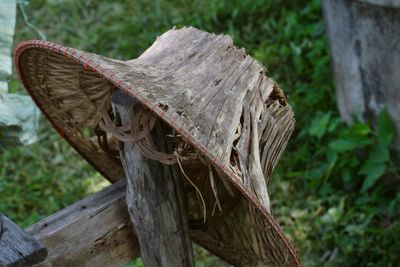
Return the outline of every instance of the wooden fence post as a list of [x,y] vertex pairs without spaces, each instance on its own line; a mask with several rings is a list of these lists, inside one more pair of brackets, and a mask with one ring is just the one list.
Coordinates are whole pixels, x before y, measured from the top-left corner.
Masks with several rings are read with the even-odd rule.
[[[183,204],[183,195],[178,178],[171,167],[162,164],[157,161],[145,158],[134,143],[120,143],[120,154],[127,180],[127,195],[126,197],[129,213],[137,234],[140,245],[142,259],[146,266],[152,267],[161,266],[171,267],[188,266],[194,266],[194,258],[189,233],[187,218]],[[122,125],[130,125],[133,120],[133,106],[115,104],[114,99],[113,108],[116,118],[119,118]],[[167,147],[162,125],[158,120],[151,134],[158,148],[167,152]]]

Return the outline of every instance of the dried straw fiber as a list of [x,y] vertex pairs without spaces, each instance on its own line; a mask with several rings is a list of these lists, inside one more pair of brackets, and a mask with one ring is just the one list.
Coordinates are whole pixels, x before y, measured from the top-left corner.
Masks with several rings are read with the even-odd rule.
[[[16,50],[16,65],[24,85],[42,111],[66,140],[93,166],[108,179],[113,182],[124,176],[117,150],[117,141],[136,142],[145,156],[179,168],[185,188],[191,232],[193,240],[234,265],[263,266],[299,266],[300,262],[296,252],[272,215],[267,185],[274,169],[289,139],[294,127],[294,116],[285,96],[275,82],[266,76],[265,70],[261,64],[233,45],[229,36],[211,34],[189,27],[165,32],[138,58],[126,61],[120,61],[43,41],[30,41],[20,44]],[[115,126],[110,104],[111,95],[118,87],[140,104],[136,111],[136,125]],[[174,153],[169,155],[158,152],[148,133],[156,123],[165,123],[170,129],[166,139],[174,148]]]

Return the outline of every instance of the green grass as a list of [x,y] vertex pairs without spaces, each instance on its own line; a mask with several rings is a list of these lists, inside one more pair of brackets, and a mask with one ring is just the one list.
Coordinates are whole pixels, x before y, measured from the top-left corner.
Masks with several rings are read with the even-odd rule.
[[[262,62],[268,69],[268,74],[277,81],[288,95],[296,115],[297,123],[295,132],[272,180],[271,196],[273,204],[273,212],[299,250],[304,266],[395,266],[400,264],[400,230],[399,155],[399,150],[390,149],[388,144],[393,137],[392,123],[386,113],[382,112],[376,129],[372,129],[366,124],[358,123],[348,128],[340,119],[336,108],[335,95],[330,68],[330,60],[319,0],[284,1],[270,0],[214,1],[210,0],[104,1],[32,0],[26,10],[32,22],[46,34],[49,40],[113,58],[128,59],[136,57],[148,47],[158,35],[174,26],[191,25],[204,30],[232,35],[236,45],[245,47],[247,52]],[[39,133],[40,141],[36,144],[0,152],[0,210],[22,225],[26,226],[80,199],[100,187],[103,179],[97,174],[43,121]],[[39,37],[18,17],[16,41]],[[219,266],[216,260],[197,250],[198,266]],[[13,91],[21,91],[20,85],[14,80],[12,84]]]
[[0,153],[0,211],[4,213],[22,226],[26,227],[52,213],[68,205],[108,184],[108,183],[77,155],[65,141],[61,140],[58,135],[46,121],[42,121],[39,133],[39,141],[34,144],[23,147],[16,147]]

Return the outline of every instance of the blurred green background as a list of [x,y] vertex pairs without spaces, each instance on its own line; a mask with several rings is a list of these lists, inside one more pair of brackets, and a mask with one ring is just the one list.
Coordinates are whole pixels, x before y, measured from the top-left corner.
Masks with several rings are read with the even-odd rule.
[[[300,253],[303,266],[400,266],[400,220],[399,161],[399,150],[388,149],[394,133],[393,124],[385,111],[380,114],[376,128],[372,129],[366,124],[357,122],[349,128],[340,120],[336,106],[328,48],[319,0],[302,1],[252,0],[230,1],[198,0],[112,1],[32,0],[25,7],[30,22],[44,32],[48,40],[117,59],[130,59],[138,56],[163,32],[175,26],[190,25],[207,31],[232,35],[235,45],[245,48],[248,53],[260,61],[267,67],[269,76],[276,80],[287,94],[296,114],[297,123],[295,132],[275,172],[271,185],[271,193],[273,212]],[[106,181],[98,174],[63,141],[46,121],[42,118],[38,143],[24,147],[16,147],[0,153],[0,211],[25,227],[107,185]],[[15,43],[28,39],[39,39],[37,33],[26,26],[19,12],[17,22]],[[197,249],[197,266],[221,266],[222,263],[202,250]],[[23,92],[20,84],[15,76],[10,83],[12,92]],[[137,261],[129,266],[142,266]]]

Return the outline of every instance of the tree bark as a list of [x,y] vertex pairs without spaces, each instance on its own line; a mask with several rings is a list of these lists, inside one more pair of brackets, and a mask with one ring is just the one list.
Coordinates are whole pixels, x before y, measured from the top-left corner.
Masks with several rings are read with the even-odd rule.
[[[189,235],[187,218],[183,204],[181,184],[176,174],[170,166],[163,165],[157,161],[148,159],[142,156],[140,152],[134,143],[120,143],[120,150],[121,159],[127,179],[127,194],[126,199],[129,213],[139,240],[141,251],[141,257],[146,266],[152,267],[165,266],[177,267],[182,266],[194,266],[194,260],[191,242]],[[132,107],[113,104],[113,107],[116,118],[119,118],[122,125],[128,125],[132,123],[133,111]],[[155,143],[160,151],[167,151],[164,132],[162,124],[158,120],[151,134]]]
[[342,118],[349,123],[353,122],[353,114],[362,120],[375,122],[378,114],[382,108],[386,107],[396,125],[397,131],[396,143],[400,144],[400,90],[400,41],[399,37],[400,21],[400,2],[392,0],[323,0],[323,7],[324,16],[330,44],[339,110]]

